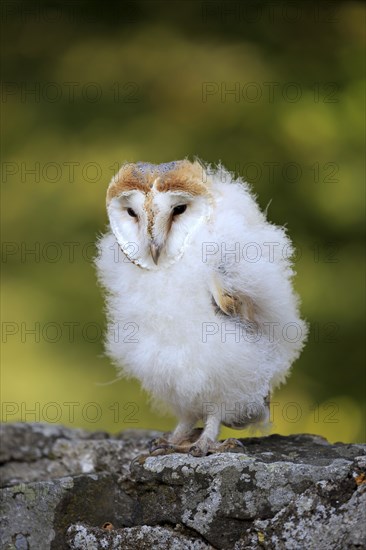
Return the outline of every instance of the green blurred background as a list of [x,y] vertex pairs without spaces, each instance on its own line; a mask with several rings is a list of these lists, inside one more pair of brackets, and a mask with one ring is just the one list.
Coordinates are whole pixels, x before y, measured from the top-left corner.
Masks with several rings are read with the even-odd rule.
[[2,316],[2,420],[50,421],[83,428],[116,431],[126,428],[171,429],[175,420],[153,412],[136,382],[115,379],[115,370],[103,353],[104,305],[91,260],[96,238],[106,227],[105,190],[112,175],[123,160],[161,162],[196,156],[214,164],[219,161],[251,183],[263,209],[271,201],[267,215],[274,223],[285,224],[298,249],[296,287],[302,298],[302,310],[311,327],[309,341],[287,384],[274,395],[273,431],[285,434],[307,431],[348,442],[365,440],[363,400],[365,396],[364,353],[363,219],[364,83],[363,76],[365,5],[357,2],[154,2],[98,3],[84,2],[8,2],[3,2],[3,148],[2,171],[3,285]]

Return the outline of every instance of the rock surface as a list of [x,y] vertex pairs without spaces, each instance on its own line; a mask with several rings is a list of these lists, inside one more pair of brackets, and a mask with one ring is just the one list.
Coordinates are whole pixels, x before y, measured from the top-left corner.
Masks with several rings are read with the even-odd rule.
[[152,457],[146,454],[148,441],[160,433],[129,429],[114,437],[102,432],[93,433],[45,424],[2,424],[1,429],[1,508],[2,526],[0,545],[5,550],[121,549],[128,550],[153,549],[201,550],[205,549],[352,550],[366,548],[366,445],[332,444],[317,436],[299,435],[285,437],[277,435],[243,440],[245,447],[238,452],[216,454],[203,458],[179,454]]

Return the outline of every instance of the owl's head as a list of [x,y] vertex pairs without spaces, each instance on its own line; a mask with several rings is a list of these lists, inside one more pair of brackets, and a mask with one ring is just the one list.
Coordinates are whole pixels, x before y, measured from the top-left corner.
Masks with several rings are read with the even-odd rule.
[[157,269],[173,263],[183,255],[184,251],[196,229],[210,217],[212,203],[212,197],[210,191],[210,181],[200,163],[196,161],[192,163],[186,160],[157,165],[146,163],[124,164],[117,175],[113,177],[107,192],[107,209],[111,228],[122,250],[132,262],[146,269]]

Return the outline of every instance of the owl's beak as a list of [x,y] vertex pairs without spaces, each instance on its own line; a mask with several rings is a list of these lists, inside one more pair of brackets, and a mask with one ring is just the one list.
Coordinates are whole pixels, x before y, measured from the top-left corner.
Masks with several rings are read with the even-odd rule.
[[156,266],[158,263],[159,258],[161,251],[161,247],[157,245],[154,241],[151,241],[150,246],[150,250],[152,258]]

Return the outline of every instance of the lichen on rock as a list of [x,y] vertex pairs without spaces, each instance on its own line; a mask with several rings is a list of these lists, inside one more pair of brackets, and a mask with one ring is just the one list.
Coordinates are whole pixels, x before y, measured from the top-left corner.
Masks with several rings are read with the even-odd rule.
[[366,445],[330,444],[321,437],[303,434],[285,437],[277,435],[243,440],[244,448],[232,453],[220,453],[201,458],[176,453],[163,456],[151,456],[147,454],[148,441],[159,433],[140,430],[127,430],[113,437],[103,432],[92,433],[56,426],[18,423],[1,425],[1,513],[3,526],[0,540],[1,548],[8,550],[118,549],[135,550],[151,548],[174,549],[213,549],[336,550],[354,550],[366,547]]

